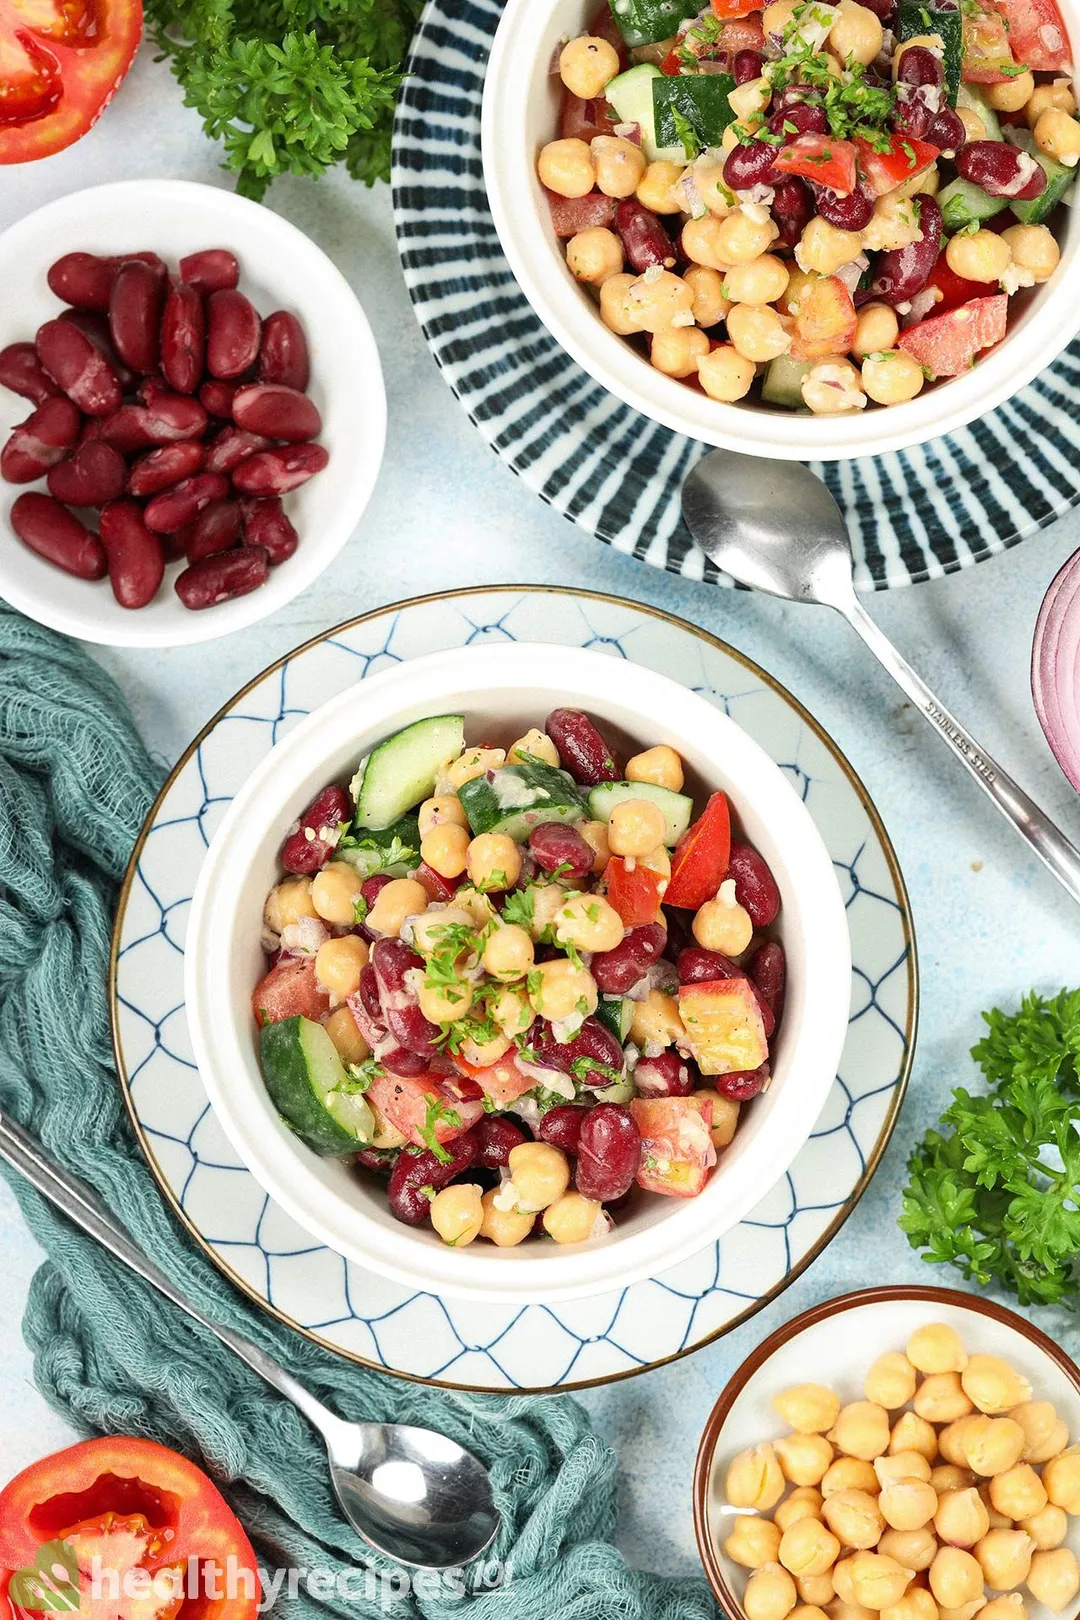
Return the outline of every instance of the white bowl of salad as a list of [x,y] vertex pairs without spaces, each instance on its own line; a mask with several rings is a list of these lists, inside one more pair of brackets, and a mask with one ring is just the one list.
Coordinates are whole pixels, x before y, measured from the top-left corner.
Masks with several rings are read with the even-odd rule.
[[436,653],[372,678],[320,708],[279,743],[232,803],[210,847],[194,900],[186,946],[188,1006],[196,1059],[225,1132],[262,1186],[305,1228],[344,1257],[419,1289],[503,1302],[554,1300],[612,1290],[675,1265],[731,1229],[784,1173],[809,1136],[829,1093],[845,1036],[852,980],[845,910],[829,856],[800,797],[759,746],[705,699],[650,671],[594,652],[517,645]]
[[492,49],[485,83],[482,135],[485,179],[498,234],[516,278],[545,325],[591,375],[644,414],[703,442],[779,458],[837,459],[904,448],[956,429],[1002,403],[1055,359],[1080,327],[1079,232],[1070,206],[1080,149],[1069,42],[1080,34],[1076,0],[777,0],[763,8],[747,0],[529,0],[508,0]]

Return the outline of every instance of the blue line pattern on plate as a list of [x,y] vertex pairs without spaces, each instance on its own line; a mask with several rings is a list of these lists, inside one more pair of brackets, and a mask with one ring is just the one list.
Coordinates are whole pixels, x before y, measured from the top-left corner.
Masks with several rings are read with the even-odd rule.
[[[788,1278],[851,1197],[883,1135],[907,1057],[905,1033],[910,1021],[910,940],[884,850],[855,788],[828,747],[783,696],[747,667],[689,629],[623,602],[539,590],[468,593],[412,604],[335,631],[273,670],[233,703],[173,780],[145,840],[121,919],[117,971],[117,1037],[132,1106],[156,1172],[191,1228],[252,1295],[327,1345],[382,1368],[467,1387],[537,1389],[586,1383],[642,1369],[713,1338]],[[661,1277],[603,1297],[550,1307],[493,1308],[410,1292],[346,1262],[313,1239],[273,1203],[242,1164],[216,1123],[193,1061],[183,1005],[183,950],[187,911],[206,847],[233,793],[284,732],[319,703],[374,672],[427,651],[496,639],[596,647],[660,670],[717,703],[759,741],[784,768],[823,831],[844,893],[852,932],[854,968],[851,1024],[840,1073],[811,1141],[750,1217],[721,1242]]]
[[[430,0],[419,25],[395,120],[392,180],[398,245],[409,291],[424,335],[450,387],[488,443],[536,494],[602,541],[670,572],[727,583],[695,548],[681,519],[678,495],[686,472],[709,448],[656,424],[604,390],[556,343],[518,288],[497,240],[484,189],[480,145],[480,120],[484,67],[502,8],[493,0]],[[843,463],[815,464],[846,516],[856,553],[858,589],[893,587],[939,577],[987,558],[1047,526],[1080,500],[1080,344],[1078,339],[1057,362],[1007,404],[964,430],[907,451]]]

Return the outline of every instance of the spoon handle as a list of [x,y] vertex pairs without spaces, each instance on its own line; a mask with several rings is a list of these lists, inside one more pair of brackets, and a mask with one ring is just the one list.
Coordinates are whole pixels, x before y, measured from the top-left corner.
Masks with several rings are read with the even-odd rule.
[[326,1435],[342,1421],[324,1407],[279,1364],[243,1336],[215,1322],[201,1312],[147,1256],[86,1184],[55,1164],[21,1126],[0,1112],[0,1156],[73,1222],[238,1355],[249,1366],[301,1410]]
[[1080,901],[1080,852],[1011,777],[985,751],[947,709],[937,699],[927,685],[899,653],[853,594],[840,609],[874,655],[957,755],[1005,817],[1010,820],[1074,900]]

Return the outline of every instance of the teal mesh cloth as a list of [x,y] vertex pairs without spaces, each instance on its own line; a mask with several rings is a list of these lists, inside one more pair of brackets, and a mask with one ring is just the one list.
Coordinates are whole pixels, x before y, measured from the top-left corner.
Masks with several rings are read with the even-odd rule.
[[155,774],[117,688],[80,648],[0,605],[0,1103],[67,1166],[93,1186],[179,1286],[209,1314],[255,1339],[346,1417],[400,1419],[438,1427],[477,1452],[491,1468],[504,1525],[493,1554],[514,1564],[509,1585],[462,1599],[447,1587],[395,1597],[391,1568],[369,1554],[335,1509],[320,1441],[297,1412],[190,1320],[69,1224],[11,1174],[28,1223],[49,1256],[33,1282],[24,1326],[41,1392],[78,1430],[149,1436],[183,1451],[214,1474],[248,1528],[263,1566],[337,1570],[369,1565],[387,1577],[378,1591],[353,1580],[351,1597],[280,1596],[277,1612],[452,1619],[466,1611],[481,1620],[711,1620],[717,1612],[704,1581],[667,1579],[631,1570],[609,1542],[616,1522],[616,1459],[569,1397],[499,1398],[444,1393],[360,1370],[252,1310],[176,1225],[145,1166],[128,1125],[112,1060],[107,1002],[109,935],[115,888],[156,788]]

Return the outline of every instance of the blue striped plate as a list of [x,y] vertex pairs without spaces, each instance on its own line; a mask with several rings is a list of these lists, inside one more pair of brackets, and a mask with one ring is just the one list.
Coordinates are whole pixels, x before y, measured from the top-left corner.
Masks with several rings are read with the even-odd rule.
[[[425,337],[449,385],[491,447],[541,497],[602,542],[688,578],[722,579],[694,546],[681,520],[678,494],[687,471],[708,448],[648,420],[592,380],[548,333],[520,291],[503,256],[488,209],[479,150],[484,66],[500,14],[498,0],[429,0],[417,32],[395,122],[393,180],[396,229],[406,282]],[[855,547],[859,589],[886,588],[935,578],[979,562],[1049,525],[1080,500],[1080,338],[1058,361],[1006,405],[960,432],[903,452],[816,467],[845,512]]]

